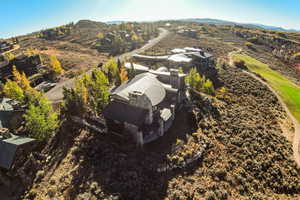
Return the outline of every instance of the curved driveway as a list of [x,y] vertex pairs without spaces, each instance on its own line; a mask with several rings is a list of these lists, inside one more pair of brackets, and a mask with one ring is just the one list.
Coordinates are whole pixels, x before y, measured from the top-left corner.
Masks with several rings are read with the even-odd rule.
[[[123,60],[124,58],[133,56],[135,54],[141,53],[148,49],[152,47],[160,41],[167,36],[168,36],[169,32],[168,30],[161,28],[160,27],[160,32],[159,36],[153,39],[148,41],[144,46],[138,49],[136,49],[130,52],[125,53],[114,58],[117,59]],[[62,100],[63,98],[63,87],[69,88],[73,87],[75,79],[76,78],[73,78],[59,83],[53,88],[46,93],[46,95],[50,101],[54,102],[58,102]],[[91,73],[92,69],[91,69],[86,73]]]

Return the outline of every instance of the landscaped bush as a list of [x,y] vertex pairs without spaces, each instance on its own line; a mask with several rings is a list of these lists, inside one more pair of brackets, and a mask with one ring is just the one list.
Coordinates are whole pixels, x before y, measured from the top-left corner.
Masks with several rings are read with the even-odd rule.
[[199,92],[203,92],[210,95],[214,96],[215,94],[215,90],[212,82],[208,79],[203,76],[203,77],[198,73],[196,68],[192,68],[189,73],[186,77],[185,80],[187,84],[190,88]]

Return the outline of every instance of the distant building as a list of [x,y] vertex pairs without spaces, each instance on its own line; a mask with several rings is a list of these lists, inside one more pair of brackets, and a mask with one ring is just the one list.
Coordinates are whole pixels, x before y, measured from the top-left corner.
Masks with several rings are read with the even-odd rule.
[[198,38],[198,32],[196,30],[192,29],[180,29],[182,30],[178,30],[177,33],[178,34],[183,36],[190,37],[196,39]]
[[13,59],[14,60],[8,61],[7,59],[4,61],[0,62],[0,78],[3,80],[12,76],[12,67],[15,65],[18,71],[23,72],[28,76],[32,75],[38,72],[38,68],[41,67],[41,61],[39,55],[25,56],[27,55],[20,55]]
[[[176,48],[172,50],[171,49],[171,54],[167,55],[155,56],[151,56],[141,55],[137,54],[133,56],[134,61],[139,62],[145,62],[151,65],[155,65],[157,63],[162,63],[166,66],[168,66],[171,68],[175,68],[182,67],[188,70],[192,67],[196,67],[200,70],[197,71],[204,71],[208,68],[209,68],[213,67],[214,63],[212,54],[206,52],[199,48],[187,47],[183,48]],[[201,70],[201,68],[203,69],[205,70]]]
[[[146,143],[148,143],[164,135],[164,134],[170,127],[175,117],[175,110],[178,109],[185,99],[185,85],[184,80],[185,74],[178,73],[178,70],[168,70],[165,68],[154,71],[150,70],[147,72],[140,71],[133,79],[127,81],[118,87],[112,90],[109,103],[104,109],[103,114],[107,122],[109,129],[116,127],[120,127],[118,131],[124,130],[129,133],[137,144],[141,146]],[[145,67],[143,71],[147,71]]]
[[5,41],[0,41],[0,53],[10,50],[13,48],[13,44],[11,44]]

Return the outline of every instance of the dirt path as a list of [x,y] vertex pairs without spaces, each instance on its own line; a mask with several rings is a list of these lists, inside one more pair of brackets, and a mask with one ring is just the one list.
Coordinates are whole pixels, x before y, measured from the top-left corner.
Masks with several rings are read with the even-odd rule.
[[[300,136],[300,125],[299,123],[291,113],[281,97],[280,96],[268,83],[264,81],[254,74],[247,71],[242,71],[252,77],[263,84],[268,87],[270,91],[272,91],[275,95],[286,112],[288,116],[292,121],[294,126],[294,130],[293,145],[293,156],[295,161],[300,168],[300,154],[299,150]],[[229,62],[230,65],[233,66],[232,55],[236,53],[241,53],[243,49],[239,49],[239,50],[231,52],[228,54]]]
[[[73,87],[75,79],[76,78],[72,78],[57,84],[56,86],[46,93],[46,95],[50,101],[55,102],[53,103],[60,102],[63,98],[63,87],[69,88]],[[159,36],[149,41],[142,47],[138,49],[128,52],[116,57],[116,59],[118,59],[122,60],[127,57],[131,57],[132,55],[140,53],[152,47],[164,38],[169,35],[169,31],[165,29],[161,28],[160,27],[160,32]],[[91,73],[92,68],[91,70],[87,71],[87,73]]]

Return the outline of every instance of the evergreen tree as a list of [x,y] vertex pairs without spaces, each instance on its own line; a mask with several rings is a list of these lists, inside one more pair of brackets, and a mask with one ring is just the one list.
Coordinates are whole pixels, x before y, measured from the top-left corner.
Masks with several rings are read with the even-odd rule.
[[119,58],[118,57],[117,63],[118,71],[121,72],[121,70],[122,64]]
[[127,75],[128,73],[128,79],[130,79],[134,78],[135,74],[134,70],[134,66],[132,62],[130,62],[130,70],[129,68]]

